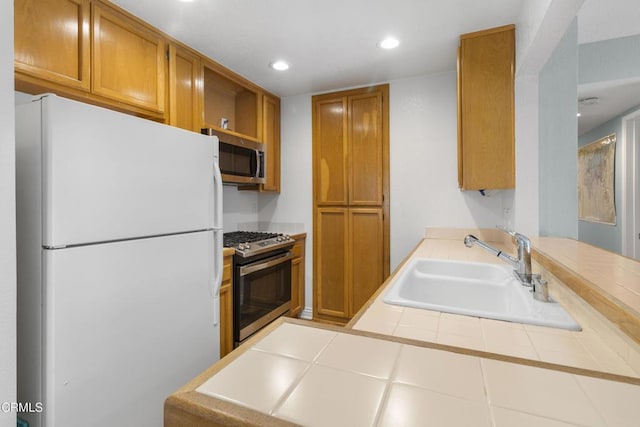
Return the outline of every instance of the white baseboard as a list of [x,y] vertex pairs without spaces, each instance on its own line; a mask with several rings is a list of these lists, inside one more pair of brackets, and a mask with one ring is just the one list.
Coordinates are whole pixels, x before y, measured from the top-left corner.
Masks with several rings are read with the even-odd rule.
[[310,320],[312,320],[313,316],[313,313],[311,308],[309,307],[305,307],[303,311],[300,313],[299,317],[303,319]]

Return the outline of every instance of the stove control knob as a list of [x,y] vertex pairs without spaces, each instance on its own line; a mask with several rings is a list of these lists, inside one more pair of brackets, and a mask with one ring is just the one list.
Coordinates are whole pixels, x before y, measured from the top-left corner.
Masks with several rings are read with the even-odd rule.
[[283,237],[283,240],[286,241],[291,240],[291,239],[290,235],[286,235],[286,233]]
[[244,244],[240,243],[239,245],[238,243],[238,249],[240,250],[244,250],[245,248],[244,249]]
[[250,243],[246,242],[244,246],[245,246],[245,249],[250,249],[251,247]]

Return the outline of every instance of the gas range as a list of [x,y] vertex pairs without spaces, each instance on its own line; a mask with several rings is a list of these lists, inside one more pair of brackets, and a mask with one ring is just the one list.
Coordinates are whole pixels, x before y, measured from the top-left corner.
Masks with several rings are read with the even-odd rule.
[[232,232],[224,233],[223,238],[223,243],[224,247],[230,247],[235,249],[237,256],[244,258],[252,257],[261,254],[281,249],[285,249],[291,247],[295,241],[289,235],[277,233],[263,232],[236,231]]

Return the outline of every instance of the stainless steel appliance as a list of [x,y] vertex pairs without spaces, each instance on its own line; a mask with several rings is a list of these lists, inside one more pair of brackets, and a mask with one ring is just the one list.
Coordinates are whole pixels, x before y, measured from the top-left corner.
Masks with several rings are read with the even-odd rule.
[[223,182],[227,184],[261,184],[266,182],[265,173],[265,146],[261,143],[225,133],[209,128],[204,128],[201,133],[212,136],[217,136],[219,140],[219,165]]
[[291,261],[293,257],[290,251],[295,241],[288,236],[275,233],[251,232],[238,231],[224,234],[224,247],[233,247],[236,251],[234,258],[233,300],[234,340],[237,345],[257,331],[290,310],[291,300]]

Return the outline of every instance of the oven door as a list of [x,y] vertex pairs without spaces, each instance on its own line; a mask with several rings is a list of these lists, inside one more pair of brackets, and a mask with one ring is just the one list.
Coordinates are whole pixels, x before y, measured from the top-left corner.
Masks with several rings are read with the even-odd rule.
[[289,251],[248,264],[236,266],[236,271],[234,291],[234,340],[239,343],[269,323],[290,310],[291,298],[291,261],[293,256]]

